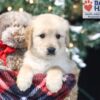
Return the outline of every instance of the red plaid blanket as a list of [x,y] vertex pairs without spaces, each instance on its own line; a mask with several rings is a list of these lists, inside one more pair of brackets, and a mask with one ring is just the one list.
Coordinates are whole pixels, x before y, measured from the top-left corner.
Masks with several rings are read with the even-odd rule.
[[75,82],[75,76],[72,74],[68,74],[66,78],[66,75],[64,76],[66,79],[66,80],[63,84],[62,89],[58,91],[58,93],[53,94],[48,91],[47,87],[46,89],[45,80],[45,76],[47,75],[42,74],[38,74],[33,77],[33,83],[31,87],[26,91],[25,92],[21,92],[18,88],[16,84],[16,80],[17,72],[13,71],[8,71],[0,70],[0,100],[63,100],[67,95],[68,97],[69,93],[75,84],[76,80]]

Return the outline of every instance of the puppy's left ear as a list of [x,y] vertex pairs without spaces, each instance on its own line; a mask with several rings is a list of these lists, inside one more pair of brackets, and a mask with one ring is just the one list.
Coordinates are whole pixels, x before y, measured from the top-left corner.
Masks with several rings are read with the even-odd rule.
[[70,26],[68,21],[66,19],[65,22],[65,29],[66,33],[65,42],[67,47],[69,47],[69,43],[70,39],[69,34],[69,26]]

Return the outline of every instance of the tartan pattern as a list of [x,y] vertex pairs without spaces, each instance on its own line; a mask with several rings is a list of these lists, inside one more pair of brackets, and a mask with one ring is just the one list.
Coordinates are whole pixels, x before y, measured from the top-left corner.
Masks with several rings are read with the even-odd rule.
[[62,100],[67,96],[68,96],[71,90],[75,84],[76,83],[75,76],[73,74],[69,74],[64,76],[66,79],[64,83],[63,84],[62,89],[59,90],[58,93],[53,93],[53,94],[49,91],[48,90],[46,87],[45,80],[46,75],[44,74],[38,74],[33,77],[33,83],[31,87],[27,90],[25,92],[21,92],[18,88],[16,84],[16,77],[18,72],[14,71],[8,71],[0,70],[0,100]]

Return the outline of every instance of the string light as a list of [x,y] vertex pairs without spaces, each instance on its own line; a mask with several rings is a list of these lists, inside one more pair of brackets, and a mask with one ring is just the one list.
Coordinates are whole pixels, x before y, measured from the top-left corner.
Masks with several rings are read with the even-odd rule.
[[77,5],[73,5],[73,7],[75,10],[78,6]]
[[23,12],[24,9],[23,8],[19,8],[19,11],[22,12]]
[[74,45],[73,43],[69,43],[69,47],[71,48],[75,46]]
[[48,6],[48,11],[51,11],[52,10],[52,6]]
[[35,2],[33,0],[29,0],[29,3],[32,4]]
[[13,10],[12,9],[12,7],[10,6],[6,9],[9,11]]

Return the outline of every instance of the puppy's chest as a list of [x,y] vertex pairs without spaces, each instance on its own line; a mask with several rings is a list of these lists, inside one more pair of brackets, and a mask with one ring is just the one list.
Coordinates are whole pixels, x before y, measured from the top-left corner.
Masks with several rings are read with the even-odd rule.
[[33,62],[32,66],[33,64],[32,68],[34,72],[35,70],[35,73],[44,73],[50,68],[51,64],[49,62],[39,61],[35,61],[37,62]]
[[33,65],[32,69],[33,67],[33,70],[39,72],[44,73],[49,69],[54,67],[58,67],[62,69],[62,70],[66,70],[67,69],[68,70],[67,66],[66,61],[61,59],[57,59],[57,60],[43,61],[39,60],[35,62],[34,61],[32,65]]

